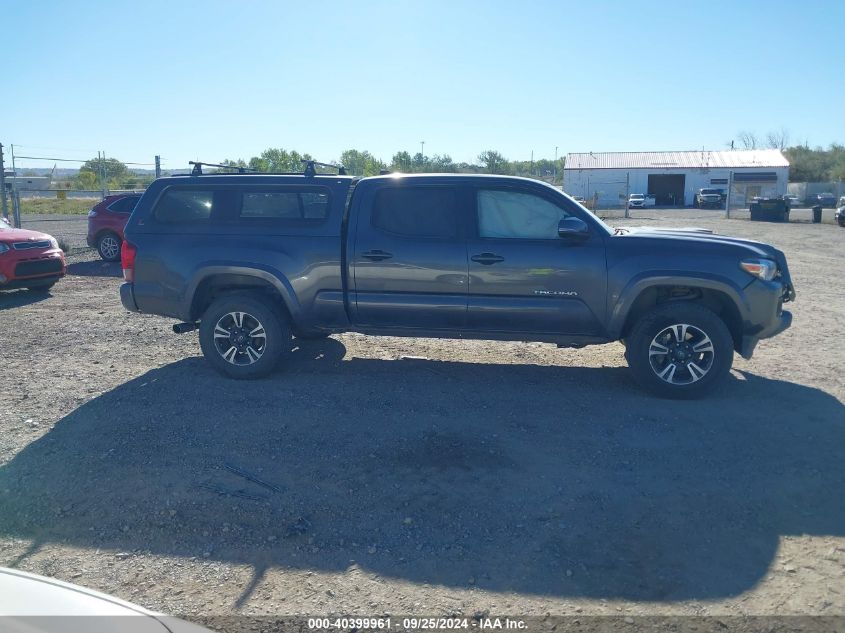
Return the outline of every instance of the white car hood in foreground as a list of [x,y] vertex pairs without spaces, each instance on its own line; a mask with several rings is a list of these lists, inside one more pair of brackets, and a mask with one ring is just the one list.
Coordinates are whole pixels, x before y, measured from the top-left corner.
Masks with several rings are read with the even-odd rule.
[[4,633],[111,633],[117,631],[128,633],[210,633],[207,629],[179,620],[154,613],[141,607],[114,597],[68,583],[12,569],[0,568],[0,629]]

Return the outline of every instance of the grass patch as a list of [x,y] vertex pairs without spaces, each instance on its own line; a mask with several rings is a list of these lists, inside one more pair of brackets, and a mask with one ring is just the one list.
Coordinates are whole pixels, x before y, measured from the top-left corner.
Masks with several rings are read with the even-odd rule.
[[[22,198],[20,202],[22,215],[33,214],[52,214],[75,215],[86,215],[91,208],[97,204],[100,200],[99,198],[77,199],[71,198],[63,200],[55,198],[36,198],[30,199]],[[10,206],[10,214],[11,216],[11,203]]]

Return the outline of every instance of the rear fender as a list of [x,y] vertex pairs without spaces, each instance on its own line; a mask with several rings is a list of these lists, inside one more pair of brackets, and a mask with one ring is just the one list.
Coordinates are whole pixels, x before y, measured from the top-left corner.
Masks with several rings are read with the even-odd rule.
[[195,274],[186,290],[182,303],[181,313],[183,320],[192,321],[199,316],[191,314],[193,303],[197,290],[204,281],[216,276],[225,275],[239,275],[259,279],[269,284],[275,289],[294,323],[298,321],[301,314],[301,308],[289,280],[283,275],[269,267],[217,264],[209,266],[205,266]]

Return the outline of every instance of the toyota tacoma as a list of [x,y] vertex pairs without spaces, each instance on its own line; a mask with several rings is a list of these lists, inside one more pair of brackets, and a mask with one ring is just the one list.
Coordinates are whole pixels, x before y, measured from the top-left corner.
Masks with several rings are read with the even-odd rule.
[[213,368],[232,378],[256,378],[270,373],[292,349],[292,337],[313,338],[350,331],[373,335],[535,341],[572,347],[621,341],[635,380],[647,389],[667,397],[699,397],[727,377],[735,352],[749,359],[759,341],[789,328],[792,317],[782,306],[796,297],[784,254],[770,245],[696,230],[612,229],[568,195],[545,183],[516,177],[469,175],[387,175],[358,179],[342,174],[321,175],[311,163],[304,174],[202,174],[198,164],[193,174],[156,179],[137,204],[126,227],[122,251],[121,303],[129,310],[175,318],[174,332],[198,330],[201,349]]

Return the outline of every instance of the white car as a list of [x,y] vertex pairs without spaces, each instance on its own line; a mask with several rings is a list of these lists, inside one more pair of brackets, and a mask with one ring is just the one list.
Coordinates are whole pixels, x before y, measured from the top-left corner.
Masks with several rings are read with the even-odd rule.
[[13,569],[0,568],[0,629],[5,633],[111,633],[118,630],[122,633],[212,633],[209,629],[175,618],[152,612],[132,603],[76,585]]
[[655,196],[651,194],[629,194],[628,204],[629,208],[635,208],[654,207],[656,202]]
[[628,208],[644,208],[646,205],[646,198],[645,194],[638,193],[634,193],[629,195],[628,202]]

